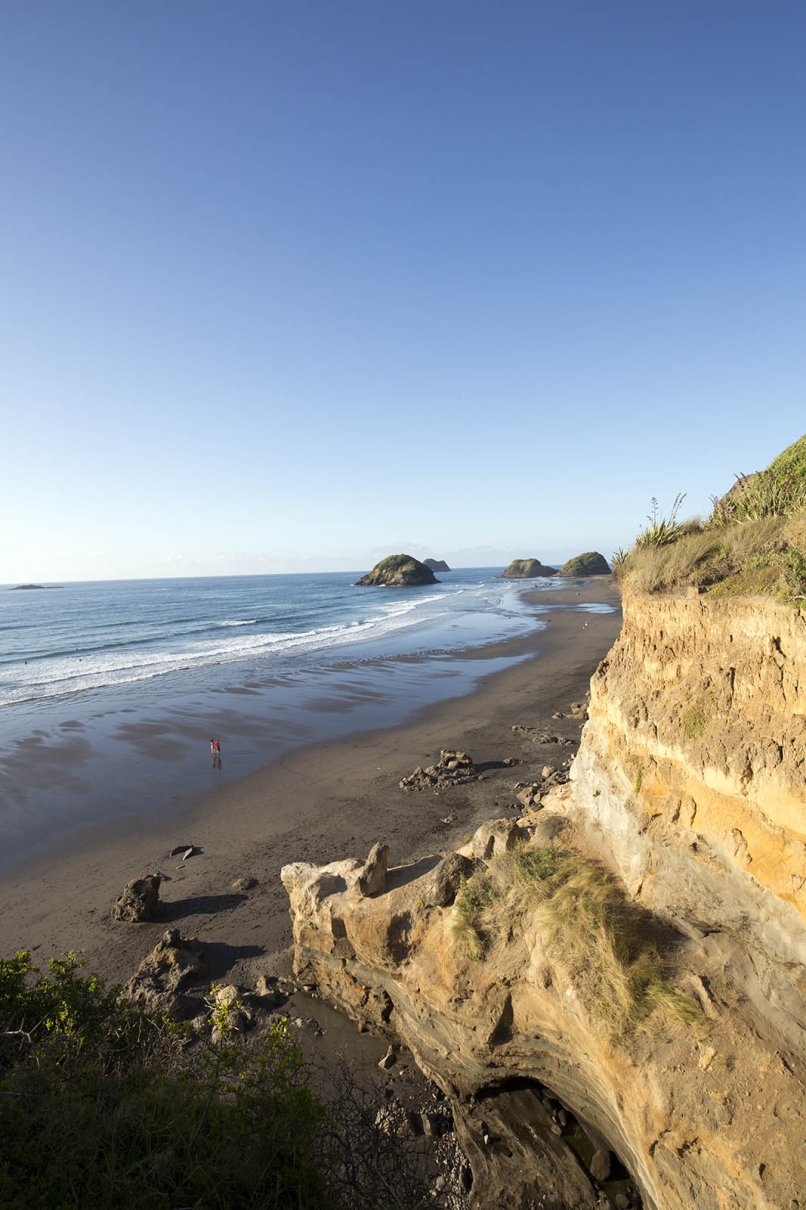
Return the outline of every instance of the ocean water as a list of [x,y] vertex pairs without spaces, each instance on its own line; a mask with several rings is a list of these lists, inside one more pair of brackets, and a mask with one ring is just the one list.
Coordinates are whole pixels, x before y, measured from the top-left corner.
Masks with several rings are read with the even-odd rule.
[[[554,605],[529,603],[523,592],[557,588],[554,580],[502,581],[496,569],[464,569],[438,575],[439,584],[405,589],[353,587],[359,573],[86,583],[31,590],[0,589],[0,871],[110,825],[147,826],[148,820],[180,811],[223,783],[252,773],[296,747],[405,721],[425,706],[472,691],[481,679],[522,657],[492,645],[532,633]],[[210,738],[221,740],[221,764],[211,762]]]
[[526,632],[535,621],[523,608],[517,586],[494,578],[499,569],[465,569],[444,574],[440,583],[413,589],[359,589],[353,586],[360,573],[261,576],[79,583],[44,589],[0,590],[0,707],[19,705],[173,675],[227,667],[230,674],[285,670],[337,656],[398,655],[416,650],[455,650]]

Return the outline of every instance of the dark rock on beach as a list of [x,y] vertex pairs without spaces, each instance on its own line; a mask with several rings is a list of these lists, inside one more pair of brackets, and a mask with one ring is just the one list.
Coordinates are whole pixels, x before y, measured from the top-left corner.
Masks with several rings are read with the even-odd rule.
[[424,789],[450,785],[478,779],[478,773],[469,754],[463,752],[443,749],[440,753],[439,762],[425,768],[418,766],[413,773],[398,782],[401,789],[407,791]]
[[113,919],[131,922],[139,922],[151,919],[158,904],[161,875],[153,874],[134,879],[128,883],[111,910]]
[[372,571],[357,581],[355,586],[413,586],[436,583],[437,581],[430,567],[407,554],[395,554],[387,557],[376,564]]
[[188,989],[208,974],[200,943],[194,939],[184,939],[178,929],[169,929],[141,964],[123,989],[127,997],[151,1013],[176,1018],[183,1015],[186,1008],[183,998]]

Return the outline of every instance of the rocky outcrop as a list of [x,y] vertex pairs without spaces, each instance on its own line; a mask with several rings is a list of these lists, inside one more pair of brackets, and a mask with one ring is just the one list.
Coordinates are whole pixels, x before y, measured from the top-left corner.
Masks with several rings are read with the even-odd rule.
[[434,572],[450,572],[451,569],[446,561],[430,558],[424,560],[425,565],[430,568]]
[[203,983],[207,972],[200,943],[194,939],[183,939],[178,929],[168,929],[124,987],[126,996],[151,1015],[178,1018],[188,1015],[196,1006],[186,998],[190,990]]
[[474,1175],[473,1196],[476,1207],[579,1207],[635,1205],[635,1189],[652,1210],[776,1210],[799,1206],[806,1183],[806,1045],[806,810],[806,614],[766,599],[722,600],[689,595],[647,598],[634,593],[625,598],[622,635],[593,677],[589,715],[568,782],[539,795],[537,783],[527,785],[535,810],[485,824],[461,851],[389,870],[382,891],[367,898],[357,885],[363,862],[287,866],[282,873],[293,913],[296,974],[362,1024],[410,1047],[423,1071],[445,1091]]
[[557,572],[557,576],[581,576],[604,575],[611,573],[611,569],[603,555],[598,552],[590,551],[581,554],[567,561]]
[[552,576],[555,574],[555,569],[542,564],[537,558],[513,560],[502,573],[500,578],[523,579]]
[[126,886],[112,908],[112,919],[131,922],[139,922],[151,920],[159,901],[159,888],[162,880],[158,874],[152,874],[131,880]]
[[430,567],[406,554],[395,554],[387,557],[376,564],[372,570],[356,582],[356,586],[413,586],[436,583],[436,579]]

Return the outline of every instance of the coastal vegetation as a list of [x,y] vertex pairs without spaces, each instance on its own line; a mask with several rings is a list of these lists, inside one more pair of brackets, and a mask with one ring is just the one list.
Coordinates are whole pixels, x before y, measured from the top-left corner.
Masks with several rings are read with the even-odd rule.
[[471,959],[479,960],[512,943],[513,938],[532,926],[538,927],[541,943],[548,957],[562,966],[594,1019],[609,1038],[636,1032],[654,1034],[682,1027],[697,1030],[700,1019],[699,1007],[671,983],[670,945],[650,915],[629,901],[614,879],[599,865],[577,854],[548,846],[522,843],[494,858],[486,869],[475,874],[461,887],[454,909],[454,934]]
[[614,573],[621,583],[649,593],[692,587],[711,596],[762,594],[796,605],[806,599],[806,435],[782,452],[764,471],[738,477],[733,487],[723,496],[715,499],[708,519],[677,520],[684,495],[677,496],[667,517],[653,498],[652,509],[630,552],[618,551],[613,556]]
[[132,1004],[119,988],[106,988],[97,977],[85,975],[75,953],[49,963],[46,974],[37,969],[26,951],[0,962],[0,1206],[13,1210],[52,1210],[56,1207],[91,1207],[95,1210],[158,1210],[180,1206],[203,1210],[237,1210],[258,1206],[265,1210],[412,1210],[433,1204],[424,1151],[377,1124],[377,1102],[344,1066],[334,1069],[327,1100],[314,1093],[290,1022],[277,1015],[248,1033],[240,1032],[238,1005],[210,989],[208,1004],[213,1033],[149,1013]]
[[185,1205],[197,1207],[299,1207],[320,1205],[324,1182],[315,1158],[315,1135],[325,1122],[325,1109],[301,1078],[301,1058],[284,1021],[276,1022],[250,1042],[231,1031],[215,1046],[196,1038],[189,1029],[147,1015],[126,1001],[119,989],[107,990],[97,978],[83,976],[76,955],[50,962],[47,975],[36,970],[27,952],[0,962],[0,1206],[47,1210],[55,1206],[154,1207]]

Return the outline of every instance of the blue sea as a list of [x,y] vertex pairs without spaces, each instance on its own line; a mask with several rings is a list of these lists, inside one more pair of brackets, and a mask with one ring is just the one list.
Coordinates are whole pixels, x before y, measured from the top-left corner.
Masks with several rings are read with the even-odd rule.
[[[29,590],[0,589],[0,870],[90,828],[179,811],[207,791],[263,767],[293,748],[354,732],[401,723],[423,707],[472,690],[481,678],[523,657],[494,645],[535,632],[547,610],[525,601],[522,583],[499,580],[500,568],[441,572],[438,584],[408,589],[354,587],[360,572],[79,583]],[[221,741],[221,767],[209,761],[211,738]],[[530,591],[557,588],[556,580],[528,581]]]
[[360,573],[77,583],[43,589],[0,591],[0,707],[58,698],[164,677],[178,678],[197,669],[215,677],[263,675],[339,658],[402,654],[435,649],[454,650],[520,634],[535,626],[533,615],[523,609],[517,585],[493,578],[500,569],[466,569],[449,573],[437,584],[411,589],[360,589],[353,586]]

